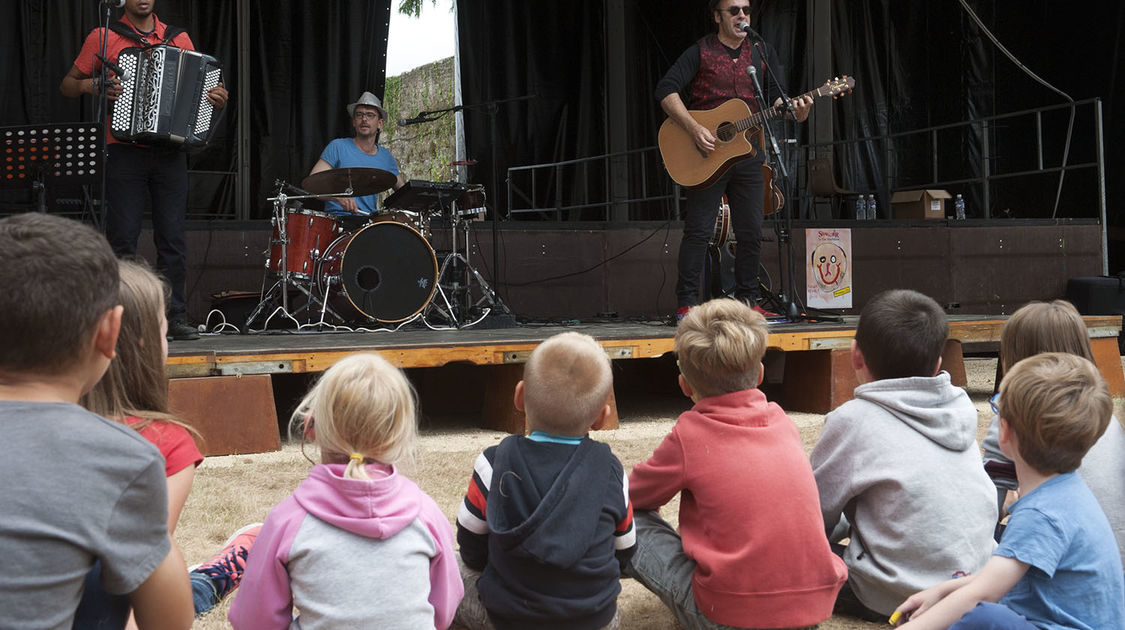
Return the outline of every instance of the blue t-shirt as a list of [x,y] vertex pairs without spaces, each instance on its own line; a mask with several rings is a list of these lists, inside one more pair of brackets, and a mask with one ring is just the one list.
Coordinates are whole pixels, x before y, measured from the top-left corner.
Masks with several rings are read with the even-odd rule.
[[1079,476],[1072,472],[1051,478],[1011,506],[1009,522],[994,555],[1016,559],[1030,565],[1026,575],[998,602],[1020,614],[1037,627],[1045,629],[1090,629],[1125,628],[1125,579],[1115,539],[1107,519],[1093,495]]
[[[375,155],[370,155],[359,149],[352,138],[339,138],[330,142],[319,157],[334,168],[359,167],[383,169],[397,176],[399,172],[396,160],[387,148],[379,145]],[[377,195],[368,195],[356,198],[358,210],[363,214],[372,214],[378,212],[378,202]],[[337,215],[350,216],[336,201],[326,201],[325,210],[330,213]]]

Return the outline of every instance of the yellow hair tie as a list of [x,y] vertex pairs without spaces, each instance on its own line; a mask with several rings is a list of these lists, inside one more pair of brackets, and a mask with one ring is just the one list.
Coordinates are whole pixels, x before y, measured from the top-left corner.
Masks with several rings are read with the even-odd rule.
[[365,458],[362,454],[358,453],[354,453],[350,455],[350,460],[362,464]]

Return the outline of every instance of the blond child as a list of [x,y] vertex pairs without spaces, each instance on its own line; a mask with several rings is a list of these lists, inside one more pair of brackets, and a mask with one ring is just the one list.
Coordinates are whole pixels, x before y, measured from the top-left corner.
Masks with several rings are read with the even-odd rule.
[[192,621],[191,591],[182,557],[168,535],[164,462],[157,449],[128,427],[103,419],[75,404],[102,377],[115,353],[123,310],[118,301],[118,264],[103,236],[78,222],[31,212],[0,220],[0,328],[7,335],[0,347],[0,416],[9,450],[0,461],[0,476],[9,481],[0,487],[0,548],[6,569],[0,573],[0,628],[70,628],[82,593],[85,575],[100,561],[102,587],[110,594],[128,594],[140,628],[189,628]]
[[521,628],[582,630],[619,627],[617,600],[621,564],[632,554],[635,538],[624,470],[608,446],[590,439],[586,434],[601,427],[610,413],[608,401],[612,386],[611,364],[604,350],[590,337],[569,331],[549,338],[534,350],[514,391],[514,406],[526,412],[529,436],[511,436],[479,455],[456,521],[466,592],[455,622],[472,630]]
[[892,622],[906,618],[909,630],[986,628],[1032,630],[1039,628],[1074,628],[1094,630],[1125,627],[1125,579],[1111,528],[1098,503],[1075,470],[1090,447],[1097,441],[1110,421],[1113,401],[1095,366],[1086,359],[1065,353],[1044,353],[1022,360],[1012,367],[1001,384],[999,446],[1015,465],[1021,498],[1011,506],[1011,515],[999,547],[978,574],[942,583],[908,598],[895,612]]
[[[769,402],[759,388],[768,336],[765,318],[740,301],[721,298],[692,309],[677,327],[674,344],[680,370],[679,385],[695,406],[680,416],[672,430],[647,461],[637,464],[629,477],[630,495],[636,508],[637,548],[627,572],[660,597],[685,628],[791,628],[812,626],[830,617],[836,595],[847,574],[842,560],[831,551],[822,526],[816,484],[796,426],[778,405]],[[681,492],[678,534],[656,511]]]
[[[228,618],[236,630],[255,629],[370,627],[404,629],[448,627],[463,591],[454,555],[450,524],[433,500],[402,474],[398,466],[411,460],[417,433],[414,393],[404,374],[376,354],[354,354],[331,366],[303,400],[292,419],[293,431],[316,443],[322,459],[290,497],[272,509],[254,545]],[[300,611],[295,621],[294,606]]]

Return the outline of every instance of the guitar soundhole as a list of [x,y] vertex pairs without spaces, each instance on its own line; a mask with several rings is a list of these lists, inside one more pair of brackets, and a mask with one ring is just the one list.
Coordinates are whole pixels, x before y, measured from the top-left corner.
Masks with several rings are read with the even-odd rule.
[[733,124],[729,122],[723,122],[717,128],[715,134],[718,139],[723,142],[730,142],[737,132]]

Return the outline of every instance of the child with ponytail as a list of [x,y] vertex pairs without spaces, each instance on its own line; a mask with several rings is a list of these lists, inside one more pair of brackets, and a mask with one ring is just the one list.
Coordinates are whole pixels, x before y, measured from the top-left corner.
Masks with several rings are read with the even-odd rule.
[[256,541],[229,616],[235,630],[290,628],[298,608],[301,628],[352,627],[404,628],[448,628],[463,593],[449,522],[433,500],[400,472],[398,464],[411,461],[417,432],[414,393],[403,373],[375,354],[356,354],[333,365],[305,397],[292,418],[291,431],[317,444],[321,460],[290,497],[272,509]]

